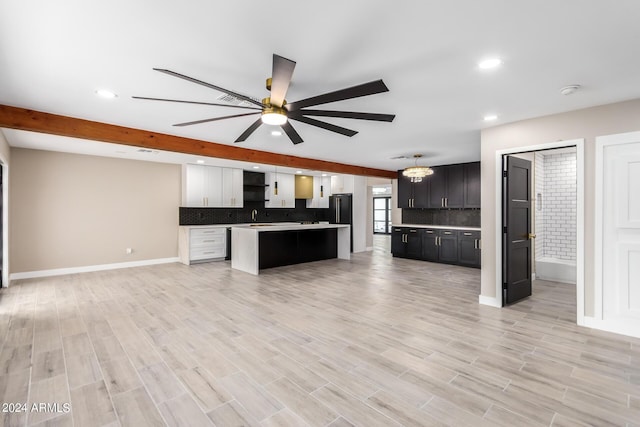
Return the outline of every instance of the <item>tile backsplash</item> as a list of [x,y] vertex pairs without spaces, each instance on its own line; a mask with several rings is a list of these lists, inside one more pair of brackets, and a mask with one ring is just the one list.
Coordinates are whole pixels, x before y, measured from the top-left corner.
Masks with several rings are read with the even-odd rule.
[[480,209],[402,209],[402,222],[406,224],[416,224],[439,225],[459,226],[480,227]]
[[314,209],[303,207],[300,203],[296,203],[296,208],[288,209],[274,208],[268,209],[263,207],[264,205],[260,203],[253,206],[249,202],[244,208],[205,208],[179,207],[179,225],[201,225],[224,224],[248,223],[252,222],[251,213],[253,209],[257,209],[257,222],[291,222],[314,221],[329,221],[329,209]]

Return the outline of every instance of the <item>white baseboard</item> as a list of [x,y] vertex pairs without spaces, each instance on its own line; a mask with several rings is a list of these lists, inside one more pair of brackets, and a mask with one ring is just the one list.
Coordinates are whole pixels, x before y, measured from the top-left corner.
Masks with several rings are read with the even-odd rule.
[[620,319],[611,319],[607,320],[594,318],[595,317],[584,316],[582,326],[628,336],[640,338],[640,327],[638,327],[637,322],[634,324],[628,321]]
[[180,262],[179,257],[173,257],[169,258],[165,258],[145,260],[117,263],[87,266],[64,268],[26,272],[12,273],[10,275],[10,280],[37,278],[63,275],[99,271],[135,267],[145,266],[169,263]]
[[366,247],[366,251],[373,251],[373,247]]
[[479,295],[479,304],[495,307],[500,308],[502,307],[502,304],[497,298],[493,297],[489,297],[481,295]]

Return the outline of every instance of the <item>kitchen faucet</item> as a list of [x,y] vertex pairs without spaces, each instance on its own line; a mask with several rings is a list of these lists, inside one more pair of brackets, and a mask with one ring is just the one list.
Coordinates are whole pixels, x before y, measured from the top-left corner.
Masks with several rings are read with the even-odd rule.
[[253,209],[251,213],[251,217],[253,222],[256,222],[257,220],[257,209]]

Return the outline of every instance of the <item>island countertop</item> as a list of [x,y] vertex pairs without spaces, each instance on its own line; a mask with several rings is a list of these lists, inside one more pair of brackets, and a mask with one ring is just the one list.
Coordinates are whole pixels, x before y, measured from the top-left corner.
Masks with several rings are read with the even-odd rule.
[[300,230],[313,229],[336,228],[347,228],[351,226],[343,224],[311,224],[289,223],[257,223],[255,224],[240,224],[231,226],[232,229],[244,229],[253,230],[258,232],[265,231],[279,231]]
[[436,225],[414,224],[394,224],[393,227],[402,227],[421,228],[440,229],[453,230],[476,231],[481,231],[481,227],[465,226],[460,226],[440,225]]
[[[260,266],[260,235],[264,232],[300,232],[316,230],[331,229],[337,230],[337,242],[335,239],[333,245],[333,255],[321,259],[325,259],[330,257],[350,260],[350,225],[338,224],[281,224],[277,225],[265,224],[244,224],[231,227],[232,239],[232,256],[231,258],[232,268],[256,275],[259,274]],[[287,246],[286,251],[296,252],[299,248],[291,247],[290,250]],[[284,264],[276,264],[272,266],[303,262],[305,261],[297,261]]]

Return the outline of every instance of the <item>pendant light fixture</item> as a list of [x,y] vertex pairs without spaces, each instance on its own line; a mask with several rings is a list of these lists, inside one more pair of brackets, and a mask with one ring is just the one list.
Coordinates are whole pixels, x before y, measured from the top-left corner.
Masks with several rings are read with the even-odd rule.
[[277,173],[277,165],[275,168],[275,173],[274,190],[274,195],[278,195],[278,190]]
[[406,177],[410,178],[411,182],[421,182],[424,177],[434,174],[434,170],[429,167],[425,166],[418,166],[417,164],[418,160],[422,157],[422,154],[416,154],[413,156],[415,159],[415,166],[405,168],[402,173]]

